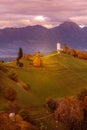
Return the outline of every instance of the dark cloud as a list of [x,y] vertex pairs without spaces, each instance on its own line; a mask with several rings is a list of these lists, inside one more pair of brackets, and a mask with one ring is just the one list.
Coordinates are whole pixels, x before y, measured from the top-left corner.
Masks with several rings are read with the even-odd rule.
[[[39,24],[51,27],[60,24],[60,23],[69,19],[70,19],[81,25],[86,25],[87,23],[87,0],[53,0],[0,0],[0,27],[13,26],[21,26],[32,25]],[[42,20],[38,19],[35,19],[36,15],[37,16],[43,16]],[[40,18],[42,17],[38,17]]]

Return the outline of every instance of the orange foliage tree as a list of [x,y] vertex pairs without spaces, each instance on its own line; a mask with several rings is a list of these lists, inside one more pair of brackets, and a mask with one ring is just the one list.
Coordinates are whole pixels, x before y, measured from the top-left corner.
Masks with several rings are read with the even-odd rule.
[[38,67],[42,66],[42,64],[41,53],[39,51],[36,55],[35,59],[33,61],[33,66]]
[[81,123],[83,119],[83,114],[81,110],[80,109],[80,104],[78,100],[74,98],[67,98],[63,99],[60,103],[60,104],[56,110],[55,113],[56,119],[61,122],[65,124],[64,125],[68,126],[69,130],[74,130],[72,129],[77,130],[81,130]]

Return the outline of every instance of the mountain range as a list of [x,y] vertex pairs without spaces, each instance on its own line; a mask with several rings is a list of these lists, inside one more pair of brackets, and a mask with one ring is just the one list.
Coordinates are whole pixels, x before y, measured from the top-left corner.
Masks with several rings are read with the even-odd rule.
[[76,48],[87,51],[87,27],[82,28],[75,23],[71,21],[67,21],[55,27],[50,29],[44,27],[40,25],[30,26],[19,28],[8,28],[0,29],[0,55],[5,56],[9,56],[9,53],[11,56],[16,55],[18,47],[22,47],[24,51],[24,53],[33,53],[39,51],[40,51],[45,54],[46,53],[50,52],[54,50],[56,50],[56,45],[58,41],[60,41],[63,47],[66,43],[67,44],[72,48]]

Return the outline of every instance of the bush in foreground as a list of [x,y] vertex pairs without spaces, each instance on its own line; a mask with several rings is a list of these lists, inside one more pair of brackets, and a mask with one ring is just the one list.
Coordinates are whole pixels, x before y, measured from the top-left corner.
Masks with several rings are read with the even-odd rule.
[[83,89],[77,96],[78,99],[83,101],[85,97],[86,95],[87,97],[87,89]]
[[17,94],[16,90],[12,88],[8,88],[7,90],[6,88],[5,94],[5,98],[10,101],[14,101],[16,99],[17,95]]
[[8,73],[9,78],[16,82],[20,81],[19,80],[19,76],[18,78],[17,72],[15,72],[12,68]]
[[60,104],[56,110],[55,113],[56,119],[61,122],[69,128],[69,130],[82,130],[81,127],[81,123],[83,119],[83,113],[80,108],[80,104],[78,100],[74,98],[67,98],[63,99],[60,103]]
[[54,112],[56,110],[57,106],[58,105],[56,100],[51,97],[47,99],[46,102],[47,106],[49,107],[52,112]]
[[0,130],[39,130],[34,126],[32,124],[25,121],[24,121],[20,115],[15,116],[12,118],[10,118],[8,113],[4,112],[0,112]]

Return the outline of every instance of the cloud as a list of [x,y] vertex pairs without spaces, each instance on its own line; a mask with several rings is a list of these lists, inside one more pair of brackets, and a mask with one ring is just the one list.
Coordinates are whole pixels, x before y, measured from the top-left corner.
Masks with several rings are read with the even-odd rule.
[[87,26],[87,16],[74,16],[76,17],[71,17],[70,19],[75,22],[81,26],[85,26],[83,25]]
[[[15,27],[19,27],[28,25],[32,25],[39,24],[50,27],[55,26],[66,20],[70,19],[76,22],[78,23],[76,24],[85,24],[86,26],[87,21],[86,17],[87,13],[87,0],[61,0],[63,1],[57,0],[20,0],[22,1],[18,0],[0,0],[0,28],[8,26],[9,27],[13,26]],[[39,18],[43,17],[42,18],[42,19]]]

